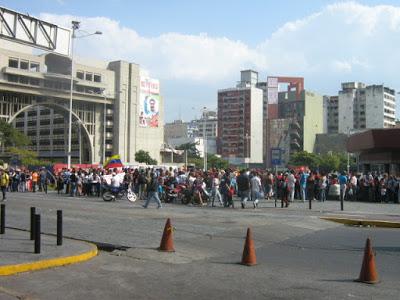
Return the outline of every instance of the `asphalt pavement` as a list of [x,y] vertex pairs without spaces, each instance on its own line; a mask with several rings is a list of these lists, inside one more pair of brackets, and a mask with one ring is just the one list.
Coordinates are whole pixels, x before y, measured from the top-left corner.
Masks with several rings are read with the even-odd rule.
[[[398,299],[400,272],[400,249],[399,228],[352,227],[319,219],[323,216],[347,216],[400,221],[400,206],[395,204],[378,204],[345,202],[345,211],[341,213],[339,202],[330,200],[324,203],[313,202],[313,210],[308,210],[308,203],[295,202],[288,209],[276,207],[273,201],[263,201],[258,209],[248,208],[243,211],[237,201],[235,209],[216,207],[196,207],[168,204],[162,209],[156,209],[154,205],[144,210],[139,203],[132,204],[126,201],[107,203],[98,198],[73,198],[52,194],[10,194],[7,204],[7,227],[29,229],[29,208],[34,205],[42,217],[43,233],[55,233],[56,209],[63,209],[65,236],[78,240],[94,242],[109,251],[101,251],[97,257],[81,263],[11,276],[0,277],[0,299],[215,299],[219,298],[240,299],[246,298],[261,299]],[[366,237],[371,237],[376,256],[377,269],[381,282],[375,286],[352,282],[359,276]],[[239,266],[247,227],[252,227],[257,256],[257,265],[253,267]],[[166,217],[172,218],[176,253],[162,253],[156,250],[159,245]]]

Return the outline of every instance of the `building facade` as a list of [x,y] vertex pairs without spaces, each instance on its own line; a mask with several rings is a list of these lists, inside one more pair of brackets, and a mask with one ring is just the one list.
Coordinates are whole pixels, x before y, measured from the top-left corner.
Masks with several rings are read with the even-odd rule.
[[[133,163],[135,151],[142,150],[148,151],[153,158],[159,160],[161,147],[163,140],[163,101],[159,93],[159,82],[141,75],[139,65],[123,61],[101,62],[89,65],[74,62],[72,121],[72,150],[71,154],[73,163],[100,163],[113,154],[120,154],[124,163]],[[4,49],[0,49],[0,117],[13,124],[18,129],[28,135],[33,143],[28,147],[38,153],[39,157],[66,163],[68,152],[69,104],[71,85],[71,59],[65,56],[51,53],[41,55]]]
[[341,133],[349,134],[349,132],[362,131],[367,129],[382,128],[391,128],[395,126],[395,116],[396,108],[395,91],[382,85],[371,85],[367,86],[363,83],[357,82],[349,82],[345,83],[342,83],[342,89],[339,93],[338,100],[338,117],[337,122],[338,132]]
[[257,82],[256,72],[248,70],[241,73],[241,81],[236,88],[223,89],[218,91],[218,126],[217,151],[223,158],[227,159],[233,164],[263,164],[263,91],[255,86]]

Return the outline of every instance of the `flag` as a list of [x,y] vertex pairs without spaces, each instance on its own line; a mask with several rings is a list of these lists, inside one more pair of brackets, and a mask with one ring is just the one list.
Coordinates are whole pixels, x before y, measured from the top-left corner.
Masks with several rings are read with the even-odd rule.
[[120,155],[113,155],[109,159],[108,158],[104,164],[103,168],[116,168],[123,167],[123,165],[120,158]]

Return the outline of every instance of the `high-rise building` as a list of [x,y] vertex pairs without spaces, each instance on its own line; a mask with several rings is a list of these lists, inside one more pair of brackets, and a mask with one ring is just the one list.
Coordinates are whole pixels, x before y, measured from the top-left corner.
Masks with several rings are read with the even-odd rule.
[[217,151],[222,157],[227,159],[233,164],[263,164],[263,90],[256,87],[258,80],[258,73],[251,70],[241,71],[241,79],[236,88],[223,89],[218,91],[218,124]]
[[385,128],[390,128],[395,126],[395,114],[396,110],[395,91],[383,85],[371,85],[367,86],[363,83],[357,82],[348,82],[346,83],[342,83],[342,89],[339,93],[338,100],[338,117],[337,122],[338,132],[348,134],[349,132],[362,131],[366,129]]
[[299,94],[295,91],[278,92],[278,118],[269,118],[267,124],[267,134],[268,138],[267,145],[267,150],[268,158],[266,162],[267,167],[271,167],[271,149],[281,149],[282,153],[282,165],[287,164],[290,158],[290,155],[298,151],[302,151],[313,152],[315,144],[316,134],[323,133],[324,129],[323,97],[313,92],[302,90]]
[[[135,151],[142,150],[148,151],[153,158],[160,160],[160,148],[163,142],[163,101],[160,95],[159,81],[142,75],[139,65],[123,61],[114,61],[85,64],[74,62],[73,86],[72,156],[72,163],[100,163],[113,154],[120,154],[122,160],[126,163],[134,162]],[[40,157],[60,162],[67,161],[68,149],[69,107],[71,72],[71,58],[53,53],[38,55],[10,50],[0,49],[0,117],[15,125],[17,129],[28,135],[32,141],[30,149],[36,151]]]
[[326,96],[326,109],[325,113],[326,119],[326,133],[331,134],[338,133],[339,115],[338,108],[339,108],[338,104],[339,98],[338,96]]

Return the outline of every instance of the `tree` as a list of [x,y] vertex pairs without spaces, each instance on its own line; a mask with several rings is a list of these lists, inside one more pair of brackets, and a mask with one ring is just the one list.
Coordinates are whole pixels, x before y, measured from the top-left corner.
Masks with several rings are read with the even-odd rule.
[[295,153],[291,156],[288,164],[294,166],[307,166],[311,169],[315,169],[319,167],[320,165],[320,158],[317,154],[306,152],[308,151],[300,151]]
[[198,144],[198,142],[189,143],[191,142],[187,143],[185,143],[176,147],[177,150],[183,150],[187,151],[188,157],[200,157],[198,149],[196,147]]
[[223,169],[227,169],[229,165],[229,163],[228,161],[221,158],[215,155],[208,155],[207,157],[208,165],[209,167],[214,168]]
[[135,160],[140,163],[145,163],[149,165],[157,165],[157,160],[156,160],[152,158],[151,157],[148,151],[140,150],[135,153]]
[[17,147],[11,147],[8,149],[10,154],[15,158],[16,158],[20,161],[21,165],[28,166],[40,166],[49,165],[50,163],[49,161],[43,160],[38,159],[38,156],[36,152],[28,150],[16,148]]
[[12,125],[7,122],[3,120],[0,120],[0,143],[6,147],[14,146],[17,147],[28,146],[31,142],[28,136],[27,136],[13,127]]

